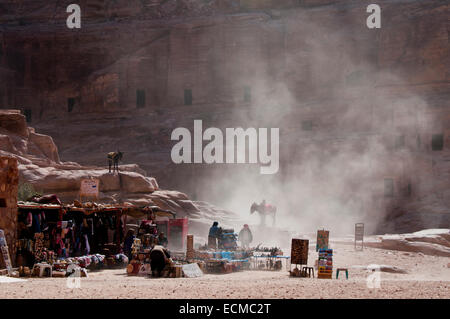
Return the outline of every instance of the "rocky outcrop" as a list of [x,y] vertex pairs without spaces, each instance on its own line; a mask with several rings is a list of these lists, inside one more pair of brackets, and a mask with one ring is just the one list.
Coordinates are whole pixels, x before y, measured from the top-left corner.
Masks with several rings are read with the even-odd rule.
[[14,134],[23,138],[28,138],[29,134],[28,127],[26,121],[26,117],[21,114],[20,110],[0,110],[0,129],[5,130],[11,134]]
[[[178,191],[166,190],[161,190],[155,178],[146,176],[146,172],[135,164],[121,165],[119,173],[110,173],[108,169],[91,166],[83,166],[74,162],[60,162],[57,148],[51,137],[36,133],[33,128],[27,127],[23,115],[15,111],[2,111],[0,115],[2,121],[0,128],[4,134],[0,141],[4,141],[0,146],[0,154],[7,157],[0,157],[0,167],[5,173],[0,182],[0,205],[2,198],[6,200],[5,204],[8,208],[0,207],[0,210],[8,210],[8,213],[3,213],[0,219],[0,228],[6,230],[8,242],[13,243],[16,212],[14,208],[17,202],[17,185],[19,176],[22,183],[29,183],[38,191],[46,194],[55,193],[65,203],[72,203],[75,199],[79,199],[80,186],[83,179],[95,178],[99,180],[99,196],[95,201],[106,203],[122,204],[127,203],[142,206],[155,206],[175,212],[178,218],[188,217],[194,233],[205,233],[213,220],[218,219],[226,225],[234,222],[236,215],[231,212],[226,212],[213,206],[202,203],[198,205],[189,199],[187,195]],[[23,127],[10,126],[9,123],[22,123]],[[16,180],[10,180],[10,176],[17,176]],[[29,133],[19,135],[20,131]],[[83,200],[91,200],[89,197]],[[6,159],[7,164],[3,164]]]
[[429,229],[409,234],[387,235],[379,236],[375,239],[370,239],[364,244],[367,246],[384,249],[393,250],[421,253],[428,255],[450,257],[450,229]]
[[44,156],[48,158],[52,161],[56,163],[60,162],[58,151],[56,146],[53,141],[53,140],[50,136],[34,133],[36,132],[30,132],[29,139],[29,141],[35,144],[43,153]]
[[108,172],[110,171],[103,169],[93,169],[83,168],[67,170],[63,170],[52,167],[41,167],[34,165],[21,165],[21,175],[23,179],[35,186],[35,188],[41,190],[45,193],[53,193],[73,191],[78,192],[80,188],[81,180],[90,178],[90,177],[99,179],[100,183],[100,192],[107,193],[121,191],[127,194],[140,193],[150,193],[155,191],[158,187],[155,179],[133,172],[121,172],[114,174]]
[[31,163],[34,161],[42,163],[44,162],[50,164],[56,165],[60,163],[57,147],[50,136],[35,133],[34,129],[28,127],[25,116],[21,114],[19,110],[0,110],[0,151],[10,153],[19,159],[19,163]]
[[407,274],[408,272],[407,270],[396,266],[386,265],[378,265],[374,266],[372,265],[368,265],[366,268],[367,270],[372,271],[378,271],[392,273],[403,274]]
[[1,146],[0,153],[4,155],[17,159],[21,180],[32,185],[37,189],[45,193],[56,193],[69,200],[77,197],[80,188],[81,180],[91,178],[98,178],[100,182],[100,191],[106,199],[113,192],[120,192],[125,200],[127,195],[136,193],[149,194],[160,188],[155,179],[143,175],[143,170],[136,165],[121,166],[119,173],[112,174],[106,169],[95,167],[84,167],[76,163],[60,161],[57,147],[50,136],[36,133],[34,129],[27,126],[24,116],[18,111],[11,111],[0,111],[0,130],[5,134],[0,137]]

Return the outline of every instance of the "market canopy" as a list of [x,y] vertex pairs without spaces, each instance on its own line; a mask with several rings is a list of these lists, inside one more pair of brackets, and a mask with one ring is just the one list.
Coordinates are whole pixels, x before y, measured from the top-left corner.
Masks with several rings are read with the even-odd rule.
[[46,210],[51,209],[60,210],[63,206],[55,204],[42,204],[33,202],[29,202],[19,201],[17,205],[19,209],[33,209]]
[[120,212],[135,218],[141,218],[145,217],[149,214],[153,214],[157,217],[164,217],[175,218],[177,213],[162,209],[157,206],[149,206],[141,207],[129,205],[124,205],[96,204],[90,203],[87,205],[80,207],[73,205],[42,204],[34,202],[30,202],[18,201],[18,209],[23,210],[64,210],[67,212],[76,212],[74,211],[82,212],[87,215],[90,215],[94,213],[108,213],[106,212],[115,213]]

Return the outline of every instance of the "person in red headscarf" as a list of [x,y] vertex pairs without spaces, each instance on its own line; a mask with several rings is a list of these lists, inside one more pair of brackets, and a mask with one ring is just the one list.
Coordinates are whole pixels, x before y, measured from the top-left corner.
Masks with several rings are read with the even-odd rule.
[[244,248],[248,248],[253,239],[253,237],[249,227],[248,224],[245,224],[243,228],[239,233],[239,240]]

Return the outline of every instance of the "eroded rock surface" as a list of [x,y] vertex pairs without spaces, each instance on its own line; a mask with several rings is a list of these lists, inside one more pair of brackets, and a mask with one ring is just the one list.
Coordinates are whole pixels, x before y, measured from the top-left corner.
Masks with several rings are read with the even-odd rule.
[[[0,124],[0,130],[5,133],[3,140],[9,142],[0,148],[0,155],[17,159],[20,178],[21,182],[29,183],[38,191],[57,194],[64,203],[72,203],[74,199],[78,199],[82,179],[96,178],[100,180],[98,202],[122,204],[126,202],[140,206],[158,206],[163,209],[170,210],[176,213],[178,218],[188,217],[195,233],[205,232],[212,220],[218,219],[225,224],[233,221],[234,213],[222,210],[211,205],[203,203],[197,206],[186,194],[173,190],[161,190],[155,178],[146,176],[146,172],[134,164],[120,166],[120,173],[111,173],[105,168],[81,165],[74,162],[60,162],[57,148],[50,136],[35,133],[34,129],[27,127],[24,116],[14,111],[1,111],[0,116],[3,120]],[[19,129],[9,123],[21,123],[26,126]]]

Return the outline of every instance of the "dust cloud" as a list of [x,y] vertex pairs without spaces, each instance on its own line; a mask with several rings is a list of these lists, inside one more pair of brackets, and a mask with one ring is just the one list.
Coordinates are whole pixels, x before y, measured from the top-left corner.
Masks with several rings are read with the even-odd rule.
[[[204,168],[203,176],[210,182],[198,184],[195,191],[198,197],[207,200],[239,214],[242,224],[233,225],[238,231],[244,223],[259,225],[259,217],[257,213],[250,215],[250,207],[253,202],[259,203],[264,199],[269,203],[277,206],[276,224],[279,228],[299,233],[312,233],[321,227],[330,230],[333,235],[353,233],[355,223],[363,221],[366,225],[366,233],[374,233],[379,223],[384,220],[386,212],[384,197],[389,195],[389,179],[405,178],[415,170],[414,164],[403,165],[412,155],[404,150],[420,144],[418,132],[433,124],[425,120],[428,106],[424,99],[412,92],[396,95],[383,88],[394,84],[398,86],[402,84],[401,76],[392,72],[382,71],[377,67],[376,36],[358,36],[357,32],[368,34],[363,25],[359,28],[340,27],[347,23],[354,26],[362,23],[355,17],[353,22],[335,18],[325,24],[320,24],[304,12],[298,10],[282,22],[280,37],[285,37],[283,55],[272,65],[256,53],[241,61],[240,67],[250,69],[249,75],[234,79],[237,90],[247,85],[251,86],[251,104],[231,109],[225,120],[214,123],[217,127],[261,127],[280,127],[280,169],[276,175],[260,175],[258,165],[242,164],[214,165]],[[395,160],[390,154],[403,151],[403,161]],[[248,31],[243,35],[236,31],[234,38],[248,37]],[[272,222],[269,215],[265,221],[269,226]],[[397,183],[393,182],[395,191],[399,192]],[[271,231],[267,231],[263,236],[270,236]]]

